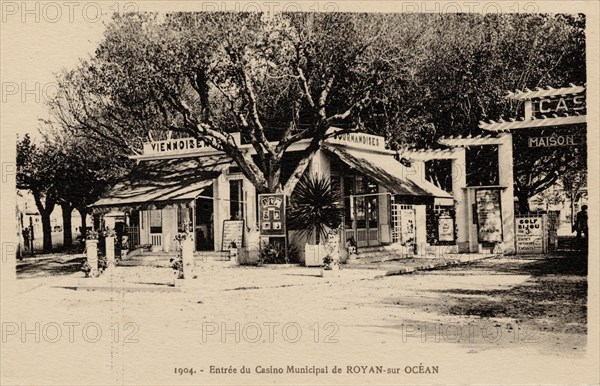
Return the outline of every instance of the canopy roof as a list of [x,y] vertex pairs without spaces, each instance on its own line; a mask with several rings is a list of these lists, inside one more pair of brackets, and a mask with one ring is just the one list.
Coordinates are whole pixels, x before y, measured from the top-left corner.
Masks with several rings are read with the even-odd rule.
[[586,115],[568,115],[566,116],[557,116],[542,118],[534,118],[526,120],[522,118],[518,120],[513,119],[506,121],[502,119],[497,122],[492,120],[488,123],[481,121],[480,120],[479,127],[485,130],[492,131],[509,131],[515,129],[525,129],[567,125],[582,124],[586,123]]
[[507,96],[508,99],[521,100],[527,100],[539,98],[543,98],[553,96],[565,96],[563,95],[582,93],[586,90],[585,86],[570,84],[569,87],[565,87],[556,89],[549,86],[546,89],[538,87],[534,90],[531,90],[527,88],[523,91],[518,89],[514,92],[509,92]]
[[396,160],[392,155],[371,153],[342,147],[329,144],[324,145],[325,150],[335,155],[343,162],[379,184],[385,187],[392,193],[396,195],[407,196],[426,196],[440,198],[454,198],[449,193],[436,186],[430,182],[420,178],[416,175],[412,175],[410,170]]
[[231,159],[223,155],[212,155],[214,156],[187,158],[153,160],[141,162],[129,175],[116,185],[99,200],[91,206],[95,209],[119,208],[119,210],[155,206],[162,207],[170,204],[185,203],[196,198],[206,188],[211,185],[214,179],[231,164]]

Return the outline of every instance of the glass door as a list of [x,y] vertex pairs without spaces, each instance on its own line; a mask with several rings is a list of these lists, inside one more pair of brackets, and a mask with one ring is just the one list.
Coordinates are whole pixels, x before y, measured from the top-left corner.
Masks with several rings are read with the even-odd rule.
[[[352,232],[358,247],[372,246],[380,244],[379,235],[379,202],[377,185],[369,181],[364,177],[360,176],[344,177],[345,215],[345,227],[348,230],[351,225]],[[350,238],[347,230],[346,232],[346,239]]]

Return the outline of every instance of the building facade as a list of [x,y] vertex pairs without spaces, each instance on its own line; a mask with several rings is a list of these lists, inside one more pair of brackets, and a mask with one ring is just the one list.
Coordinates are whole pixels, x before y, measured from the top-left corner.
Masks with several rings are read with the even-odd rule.
[[[139,162],[133,172],[93,206],[94,213],[101,214],[110,228],[120,223],[126,227],[131,247],[143,246],[154,251],[172,252],[176,248],[174,237],[185,228],[193,230],[196,251],[219,251],[228,249],[225,222],[233,220],[244,222],[242,247],[251,248],[261,240],[258,217],[257,192],[252,184],[228,156],[193,139],[185,138],[145,143],[143,155],[133,157]],[[384,138],[364,133],[346,133],[327,139],[312,160],[305,173],[329,179],[343,197],[344,220],[339,238],[342,246],[350,239],[360,248],[391,246],[417,252],[432,243],[455,247],[460,236],[456,222],[457,197],[463,190],[457,187],[457,196],[445,191],[426,180],[423,160],[414,159],[409,166],[398,161],[397,153],[386,149]],[[300,141],[290,147],[282,166],[282,181],[286,180],[291,174],[296,159],[308,143]],[[290,230],[287,238],[302,252],[306,243],[312,241],[301,238],[297,232]],[[240,144],[241,149],[252,153],[252,146]]]

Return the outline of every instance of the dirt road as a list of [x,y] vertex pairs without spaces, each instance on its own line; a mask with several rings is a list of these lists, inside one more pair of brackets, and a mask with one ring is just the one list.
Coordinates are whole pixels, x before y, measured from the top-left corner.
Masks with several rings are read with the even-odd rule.
[[[79,275],[40,278],[27,269],[29,279],[20,280],[23,289],[13,302],[27,305],[3,319],[17,322],[17,332],[6,337],[2,355],[18,353],[43,362],[51,379],[64,383],[78,372],[66,374],[51,365],[73,350],[73,368],[105,373],[108,378],[129,384],[148,378],[178,383],[218,382],[221,375],[211,373],[210,366],[250,366],[255,374],[257,365],[286,366],[290,364],[319,366],[376,365],[404,370],[406,366],[439,365],[446,374],[456,372],[456,382],[467,382],[472,358],[486,360],[519,376],[518,357],[542,357],[544,366],[554,366],[565,359],[576,360],[584,355],[586,348],[586,312],[587,266],[585,259],[577,256],[533,256],[518,258],[492,258],[459,267],[388,277],[362,277],[352,270],[342,270],[342,279],[319,279],[317,269],[292,269],[231,268],[204,272],[203,285],[181,292],[74,291],[67,283]],[[174,367],[194,367],[206,377],[188,381],[173,378]],[[170,271],[144,267],[146,279],[160,287]],[[49,342],[43,330],[49,323],[60,325],[63,333],[57,341]],[[21,336],[23,327],[32,329],[36,322],[41,323],[40,343],[31,342],[33,335]],[[22,369],[9,367],[2,371],[23,381]],[[68,341],[69,331],[65,323],[75,324],[73,342]],[[423,375],[419,380],[436,382],[435,375]],[[89,335],[96,331],[102,332],[97,344]],[[255,382],[271,382],[266,375]],[[83,346],[87,355],[75,354]],[[308,383],[324,379],[307,378]],[[452,352],[440,359],[437,354]],[[285,374],[276,379],[285,383]],[[376,378],[383,383],[389,378]]]

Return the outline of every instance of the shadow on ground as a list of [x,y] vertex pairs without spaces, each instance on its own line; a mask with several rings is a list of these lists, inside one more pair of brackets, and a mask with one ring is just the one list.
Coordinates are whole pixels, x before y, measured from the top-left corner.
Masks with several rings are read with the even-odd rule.
[[70,275],[81,271],[81,267],[86,258],[80,254],[75,254],[73,255],[63,255],[59,258],[51,256],[40,258],[25,258],[21,261],[19,261],[16,268],[17,278],[45,277],[48,276],[61,276]]
[[[568,255],[553,255],[522,257],[511,259],[492,259],[479,261],[466,268],[454,268],[444,271],[449,274],[459,274],[466,269],[465,275],[526,275],[530,277],[520,284],[499,289],[472,289],[454,288],[425,291],[440,296],[426,297],[427,301],[410,305],[427,311],[446,315],[488,318],[510,318],[519,323],[536,324],[542,331],[561,333],[587,334],[587,256],[572,253]],[[393,304],[406,305],[404,300],[396,300]],[[431,273],[431,280],[437,274]]]

